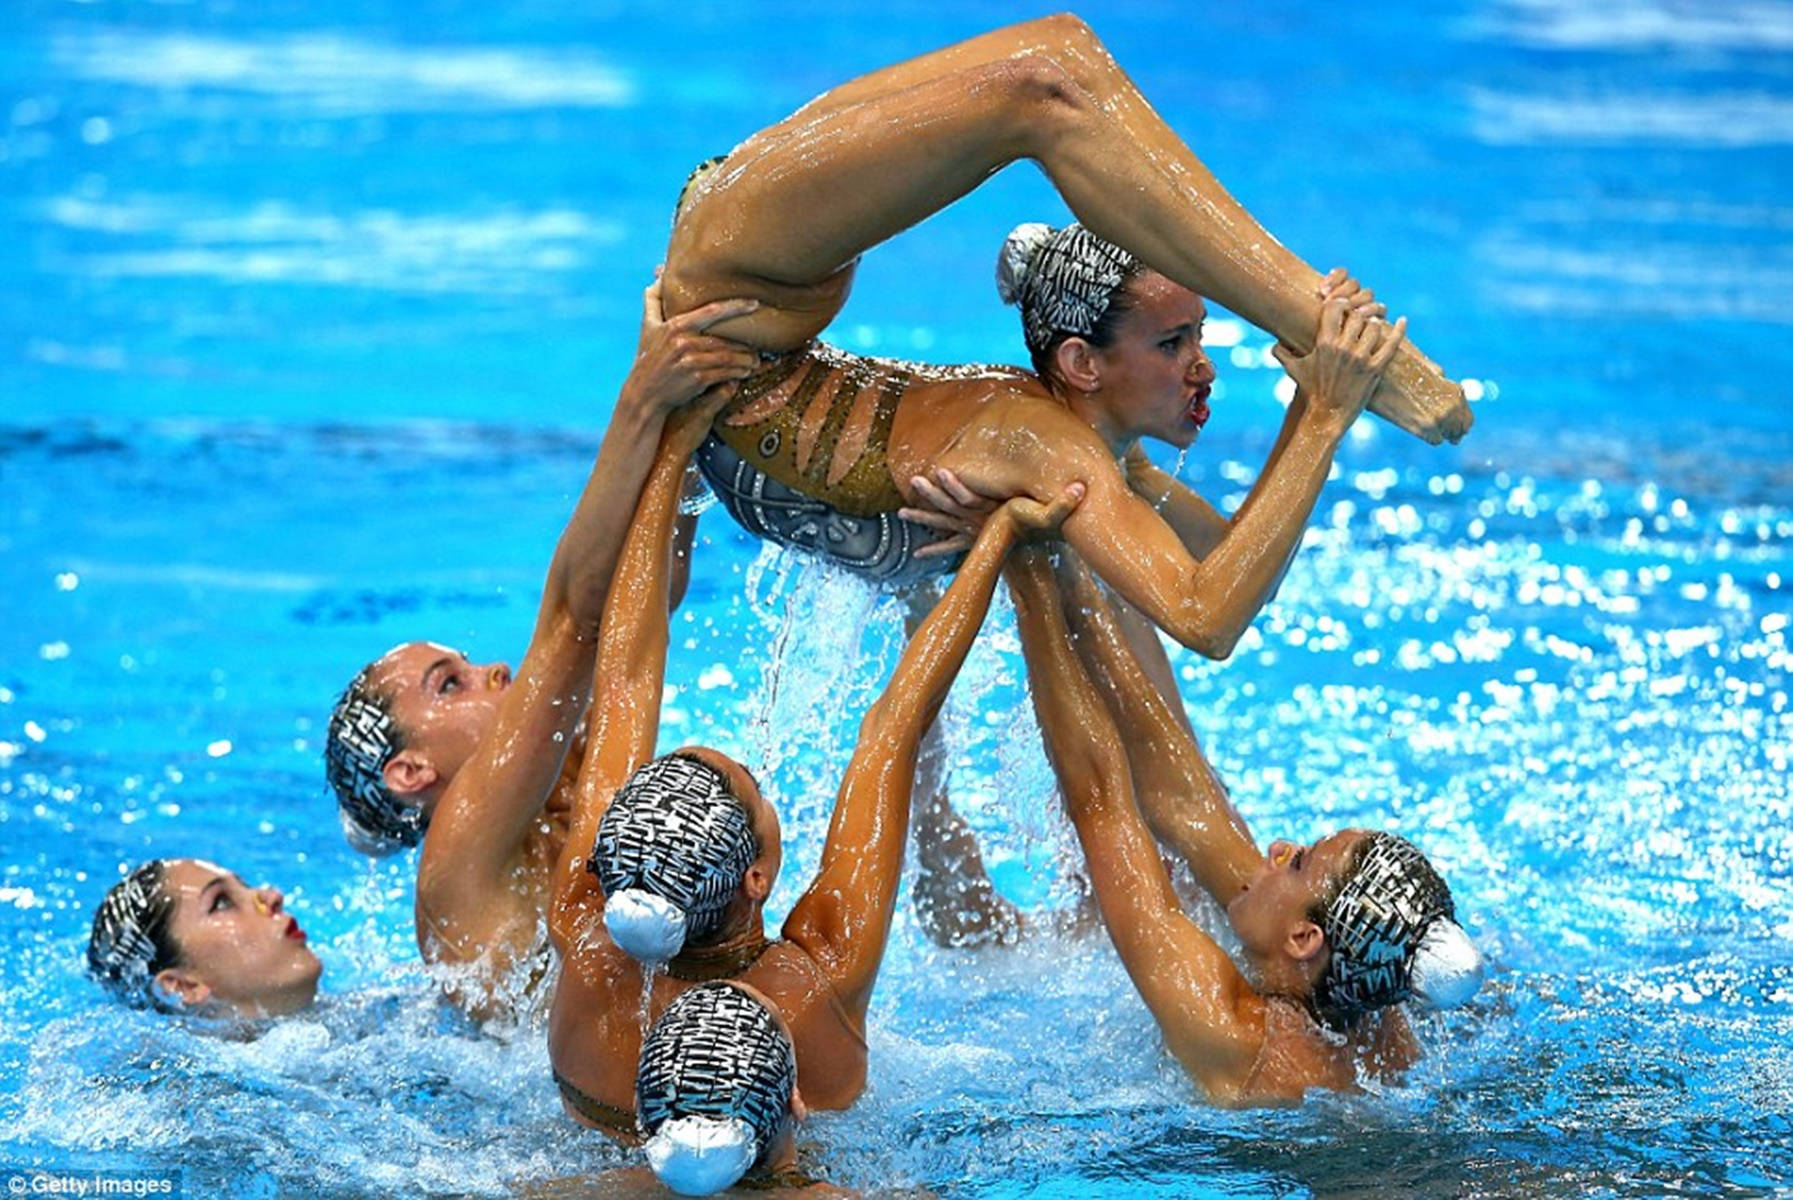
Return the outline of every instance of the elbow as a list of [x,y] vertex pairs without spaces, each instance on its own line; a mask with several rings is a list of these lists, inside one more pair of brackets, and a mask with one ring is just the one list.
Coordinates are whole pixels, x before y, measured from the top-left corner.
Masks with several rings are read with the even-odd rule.
[[575,643],[583,647],[597,648],[602,636],[602,624],[601,613],[589,614],[575,610],[568,613],[565,628],[567,636]]
[[596,643],[600,634],[609,588],[595,584],[583,586],[571,582],[561,590],[559,603],[560,615],[567,633],[577,641],[584,643]]
[[1119,812],[1121,803],[1131,795],[1131,779],[1124,756],[1115,745],[1101,745],[1058,756],[1057,771],[1062,791],[1074,822],[1081,830],[1088,826],[1091,832]]
[[1188,649],[1212,661],[1224,661],[1232,655],[1243,633],[1243,628],[1220,628],[1208,621],[1200,621],[1176,632],[1177,640]]
[[586,614],[574,611],[569,613],[568,630],[573,641],[582,645],[594,646],[599,642],[602,630],[601,614]]
[[901,738],[910,730],[917,745],[931,723],[938,705],[920,711],[913,703],[903,703],[913,698],[893,696],[888,691],[868,707],[859,725],[857,744],[861,748],[880,747],[893,752],[901,746]]
[[1200,637],[1190,648],[1211,661],[1224,661],[1230,658],[1234,651],[1243,631],[1224,631]]
[[1231,617],[1222,607],[1206,602],[1200,596],[1192,596],[1173,608],[1171,621],[1161,626],[1169,635],[1186,648],[1212,661],[1223,661],[1230,657],[1249,624],[1249,615],[1243,622]]

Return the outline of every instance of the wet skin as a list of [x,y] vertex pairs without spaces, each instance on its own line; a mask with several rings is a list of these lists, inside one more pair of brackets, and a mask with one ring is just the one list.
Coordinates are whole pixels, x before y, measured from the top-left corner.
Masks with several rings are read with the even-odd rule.
[[242,1016],[275,1016],[307,1007],[315,997],[322,966],[296,919],[284,911],[284,895],[274,886],[250,887],[238,876],[203,860],[183,859],[168,862],[163,887],[174,903],[168,931],[179,952],[179,963],[158,974],[158,985],[190,1007],[214,1007]]

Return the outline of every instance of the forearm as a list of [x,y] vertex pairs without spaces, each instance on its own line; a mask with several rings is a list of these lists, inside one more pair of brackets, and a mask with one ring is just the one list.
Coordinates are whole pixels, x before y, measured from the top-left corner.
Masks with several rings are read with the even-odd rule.
[[[947,591],[913,633],[883,692],[865,714],[832,818],[823,856],[824,869],[841,854],[875,866],[874,876],[887,878],[894,895],[896,869],[885,869],[894,855],[898,869],[907,832],[910,785],[890,782],[892,771],[912,780],[920,746],[982,624],[1003,561],[1017,534],[1006,513],[999,513],[989,521]],[[883,821],[868,810],[861,797],[898,803],[902,810]]]
[[[1285,409],[1276,436],[1260,470],[1260,476],[1273,471],[1280,462],[1296,432],[1305,418],[1308,408],[1308,401],[1305,392],[1298,387],[1292,399]],[[1253,495],[1249,494],[1232,516],[1235,521],[1253,505]]]
[[815,880],[792,909],[783,934],[821,962],[848,1010],[862,1014],[881,962],[902,871],[920,745],[982,624],[1002,561],[1019,532],[1006,508],[990,518],[947,592],[913,633],[883,693],[866,713],[835,804]]
[[1247,827],[1190,730],[1179,703],[1163,693],[1129,644],[1122,616],[1109,605],[1085,570],[1068,571],[1065,583],[1075,644],[1104,701],[1121,728],[1141,814],[1157,839],[1188,862],[1200,886],[1225,904],[1255,871],[1262,859]]
[[1320,492],[1328,478],[1340,435],[1319,421],[1303,419],[1290,433],[1285,450],[1266,466],[1220,544],[1192,570],[1180,626],[1166,630],[1186,644],[1212,658],[1225,658],[1273,594],[1301,540]]
[[663,409],[646,401],[632,379],[624,385],[585,486],[557,546],[550,569],[544,604],[557,603],[568,613],[581,636],[596,639],[628,525],[653,462],[664,419]]
[[[686,453],[669,432],[663,437],[622,547],[614,589],[604,612],[594,672],[586,754],[577,783],[573,817],[565,854],[575,859],[588,851],[609,798],[634,768],[651,756],[657,736],[668,632],[667,594],[672,526],[675,520]],[[562,859],[561,882],[577,875]]]

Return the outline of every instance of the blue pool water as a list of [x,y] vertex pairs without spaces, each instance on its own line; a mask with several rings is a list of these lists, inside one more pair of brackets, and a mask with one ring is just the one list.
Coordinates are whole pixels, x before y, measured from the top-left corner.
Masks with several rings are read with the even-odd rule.
[[[320,719],[354,667],[396,641],[428,635],[514,662],[527,639],[542,573],[627,363],[639,301],[685,169],[845,76],[1039,10],[996,5],[682,5],[675,19],[648,5],[14,0],[0,66],[0,935],[0,1167],[178,1171],[189,1195],[495,1195],[604,1170],[621,1156],[561,1117],[539,1036],[481,1037],[438,1010],[411,943],[409,861],[366,864],[343,845],[317,767]],[[1405,1086],[1278,1113],[1223,1114],[1197,1104],[1104,940],[1040,940],[1003,954],[934,952],[902,914],[872,1014],[872,1086],[854,1111],[813,1120],[806,1137],[840,1183],[976,1196],[1776,1194],[1793,1188],[1793,721],[1787,713],[1793,502],[1793,5],[1772,0],[1496,0],[1369,8],[1268,3],[1140,4],[1087,14],[1158,107],[1268,226],[1317,264],[1348,263],[1412,320],[1420,344],[1484,395],[1466,443],[1434,450],[1366,421],[1341,454],[1306,553],[1229,664],[1177,658],[1192,718],[1260,838],[1388,825],[1432,849],[1495,973],[1471,1008],[1424,1023],[1431,1054]],[[774,906],[781,915],[808,876],[853,716],[892,660],[894,614],[842,583],[770,556],[713,520],[674,639],[667,741],[709,740],[762,768],[794,840]],[[281,885],[327,960],[325,1004],[248,1042],[109,1006],[76,970],[92,907],[123,861],[199,852]],[[836,339],[848,347],[934,360],[1017,360],[1018,339],[988,280],[995,247],[1014,221],[1062,214],[1038,175],[1023,167],[869,258]],[[1035,909],[1063,904],[1066,840],[1027,711],[1009,619],[998,612],[954,695],[955,786],[1008,892]],[[1278,411],[1260,334],[1215,349],[1226,388],[1183,473],[1211,497],[1236,504],[1268,445]],[[844,698],[834,664],[860,656]]]

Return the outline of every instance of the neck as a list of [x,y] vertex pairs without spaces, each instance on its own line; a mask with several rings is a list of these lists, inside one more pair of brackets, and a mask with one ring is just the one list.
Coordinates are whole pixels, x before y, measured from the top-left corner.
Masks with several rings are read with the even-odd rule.
[[704,982],[737,976],[758,960],[769,944],[761,924],[756,922],[740,932],[713,943],[697,946],[686,946],[681,953],[666,964],[667,975],[685,982]]
[[1092,428],[1118,460],[1138,441],[1138,435],[1121,427],[1107,404],[1102,401],[1099,392],[1084,392],[1066,388],[1061,398],[1069,410]]
[[1317,1011],[1313,998],[1319,972],[1315,966],[1279,953],[1272,954],[1248,952],[1246,957],[1251,969],[1250,974],[1255,977],[1257,990],[1266,997],[1282,999],[1312,1012]]

